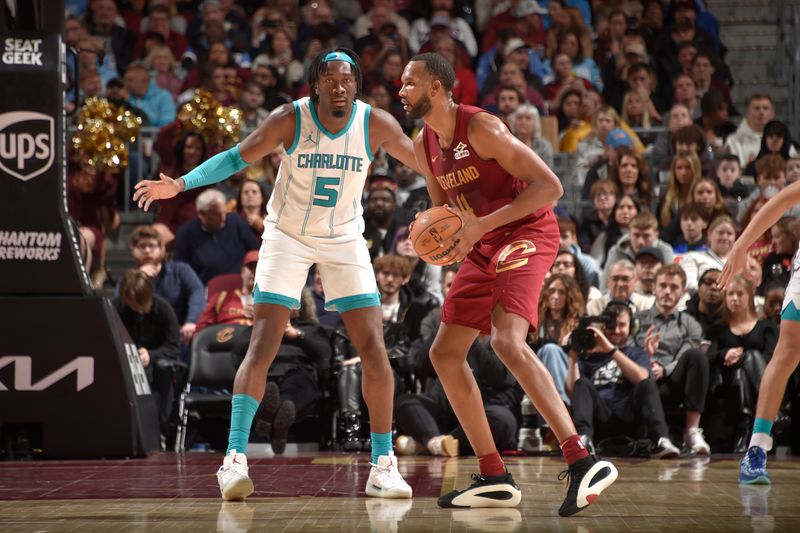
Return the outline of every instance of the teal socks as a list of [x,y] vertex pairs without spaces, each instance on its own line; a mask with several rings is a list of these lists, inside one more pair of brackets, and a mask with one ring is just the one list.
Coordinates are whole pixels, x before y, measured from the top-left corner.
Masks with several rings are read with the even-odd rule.
[[387,455],[392,451],[392,436],[391,432],[383,433],[377,433],[371,432],[371,442],[372,464],[378,464],[378,456]]
[[229,436],[229,441],[226,455],[230,454],[231,450],[235,450],[239,453],[246,453],[252,422],[260,403],[254,398],[246,394],[234,394],[232,398],[231,421]]
[[764,433],[770,436],[773,425],[773,422],[769,420],[761,418],[756,418],[754,422],[753,433]]

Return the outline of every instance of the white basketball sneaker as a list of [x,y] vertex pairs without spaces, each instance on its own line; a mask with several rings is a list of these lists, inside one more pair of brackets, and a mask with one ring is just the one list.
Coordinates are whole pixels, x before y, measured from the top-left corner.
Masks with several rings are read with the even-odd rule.
[[236,501],[243,500],[254,492],[254,488],[253,483],[248,474],[248,466],[246,456],[231,449],[231,453],[224,458],[223,464],[219,469],[217,473],[217,477],[222,497],[226,501]]
[[383,498],[412,498],[412,489],[404,480],[399,472],[397,465],[397,459],[391,451],[387,455],[379,457],[377,464],[371,463],[372,467],[370,473],[366,486],[365,491],[368,496]]

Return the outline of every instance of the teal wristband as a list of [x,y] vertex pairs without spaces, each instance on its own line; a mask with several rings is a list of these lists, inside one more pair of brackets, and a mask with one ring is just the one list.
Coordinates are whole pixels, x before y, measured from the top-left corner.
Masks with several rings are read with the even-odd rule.
[[182,177],[185,183],[185,190],[196,188],[217,183],[223,181],[233,174],[251,165],[243,160],[240,153],[239,143],[233,147],[212,157],[201,164]]

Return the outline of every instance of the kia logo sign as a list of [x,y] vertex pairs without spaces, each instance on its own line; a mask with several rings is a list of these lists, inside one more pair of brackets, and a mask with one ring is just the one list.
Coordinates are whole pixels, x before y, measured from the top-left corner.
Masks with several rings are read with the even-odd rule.
[[55,149],[54,144],[54,120],[51,116],[36,112],[26,111],[20,111],[0,114],[0,169],[6,173],[19,179],[25,181],[29,180],[47,171],[53,163]]

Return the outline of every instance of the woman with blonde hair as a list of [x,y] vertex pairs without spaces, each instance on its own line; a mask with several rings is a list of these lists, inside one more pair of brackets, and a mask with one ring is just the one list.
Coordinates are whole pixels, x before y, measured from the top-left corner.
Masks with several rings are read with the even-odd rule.
[[697,291],[699,278],[709,269],[715,269],[722,270],[732,249],[736,236],[736,224],[730,216],[722,215],[711,221],[707,232],[708,246],[707,250],[689,252],[683,256],[680,265],[687,275],[686,289],[690,291]]
[[644,96],[638,91],[631,90],[625,93],[622,103],[622,120],[632,127],[650,129],[656,122],[660,122],[651,117],[651,111],[652,103],[649,96]]
[[702,168],[699,158],[693,153],[683,152],[675,155],[672,159],[666,191],[662,195],[657,210],[657,214],[661,230],[660,237],[666,242],[671,242],[680,235],[680,225],[679,214],[682,206],[692,201],[690,195],[693,182],[702,175]]
[[173,54],[169,47],[165,45],[160,44],[152,47],[144,62],[146,66],[150,69],[151,77],[155,82],[157,86],[168,91],[172,96],[174,103],[176,100],[181,91],[183,80],[176,72],[177,63]]

